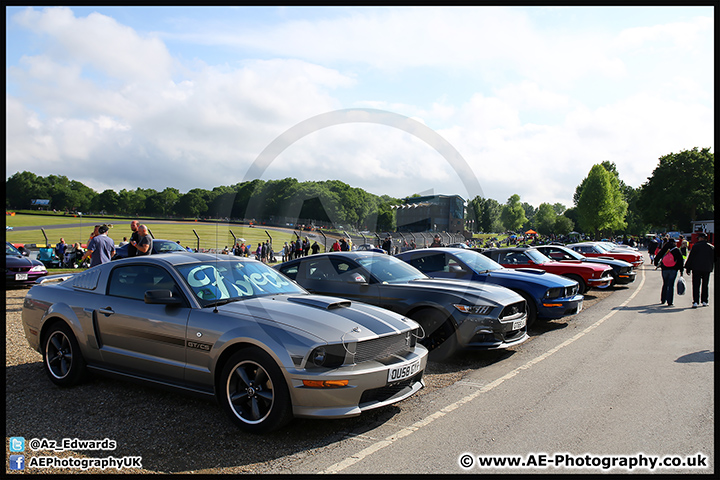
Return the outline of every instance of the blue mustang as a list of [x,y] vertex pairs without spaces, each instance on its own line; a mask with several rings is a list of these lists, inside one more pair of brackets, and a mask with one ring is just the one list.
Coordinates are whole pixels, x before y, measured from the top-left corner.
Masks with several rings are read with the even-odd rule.
[[578,284],[573,280],[537,269],[507,269],[484,255],[471,250],[452,248],[438,248],[413,249],[395,256],[417,268],[430,277],[470,280],[496,284],[513,290],[525,298],[528,305],[528,326],[538,318],[555,319],[578,313],[582,308],[584,297],[578,293]]

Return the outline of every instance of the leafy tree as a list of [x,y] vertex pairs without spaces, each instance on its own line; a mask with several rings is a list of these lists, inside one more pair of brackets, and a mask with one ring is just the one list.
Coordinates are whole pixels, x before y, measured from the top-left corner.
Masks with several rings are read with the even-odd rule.
[[380,231],[394,231],[396,228],[396,219],[394,210],[392,210],[391,205],[396,204],[389,201],[384,201],[379,204],[377,210],[377,218],[376,229]]
[[488,233],[495,232],[495,233],[503,231],[503,226],[501,218],[503,206],[495,199],[484,199],[482,203],[482,211],[479,230]]
[[104,211],[109,214],[114,214],[118,212],[119,202],[120,197],[115,191],[110,189],[105,190],[96,196],[92,206],[93,210],[100,212],[100,211]]
[[193,189],[182,195],[181,195],[175,205],[175,211],[177,215],[187,218],[196,218],[205,214],[207,209],[207,204],[206,199],[209,193],[207,190],[199,189]]
[[538,210],[527,202],[522,202],[522,206],[525,212],[525,215],[527,219],[523,224],[522,228],[525,230],[536,227],[535,218],[534,218]]
[[46,184],[43,179],[28,171],[14,173],[6,182],[6,206],[13,209],[30,208],[31,204],[31,200],[39,198],[44,199],[49,198]]
[[661,226],[667,229],[680,229],[686,231],[690,229],[690,222],[697,219],[698,211],[714,212],[714,155],[708,147],[701,150],[696,147],[691,150],[685,150],[678,153],[671,153],[660,158],[658,165],[653,171],[651,176],[640,188],[638,203],[644,221],[655,226]]
[[525,210],[520,202],[520,197],[518,194],[514,194],[508,198],[507,202],[502,210],[501,219],[506,230],[517,231],[527,222],[527,218],[525,214]]
[[573,221],[564,215],[558,215],[555,220],[554,233],[558,235],[566,235],[570,233],[574,229],[574,225]]
[[467,206],[466,213],[466,224],[471,225],[471,229],[477,232],[481,230],[480,221],[482,217],[484,198],[477,196],[469,201]]
[[563,204],[559,203],[556,203],[552,205],[553,209],[557,215],[562,215],[567,209]]
[[549,235],[555,232],[555,224],[557,216],[553,207],[553,206],[548,203],[541,203],[534,217],[535,219],[535,226],[538,233],[545,235]]
[[594,233],[597,238],[601,231],[610,231],[622,229],[628,226],[624,221],[627,210],[627,204],[623,199],[615,178],[609,171],[600,164],[596,164],[591,169],[588,175],[584,180],[577,206],[579,225],[583,230]]

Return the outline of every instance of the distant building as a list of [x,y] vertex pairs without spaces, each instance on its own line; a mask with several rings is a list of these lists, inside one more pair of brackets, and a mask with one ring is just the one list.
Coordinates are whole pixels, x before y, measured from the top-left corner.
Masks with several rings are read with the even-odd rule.
[[404,204],[392,207],[396,210],[396,222],[398,231],[416,232],[437,231],[452,233],[460,233],[464,230],[465,204],[464,199],[457,195],[436,195],[432,196],[411,197],[404,199]]

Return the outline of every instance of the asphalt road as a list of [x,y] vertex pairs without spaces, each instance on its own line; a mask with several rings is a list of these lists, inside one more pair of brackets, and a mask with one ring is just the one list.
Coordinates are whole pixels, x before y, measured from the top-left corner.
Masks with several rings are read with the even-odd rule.
[[[424,473],[600,473],[651,472],[650,468],[630,467],[633,457],[637,462],[674,455],[686,462],[709,465],[706,469],[688,468],[653,470],[664,473],[678,472],[713,473],[714,465],[714,308],[690,309],[691,295],[676,296],[674,307],[659,306],[661,272],[644,265],[635,286],[614,293],[611,298],[581,313],[568,323],[548,324],[549,330],[525,343],[511,357],[467,373],[462,380],[421,398],[411,399],[398,415],[380,426],[349,433],[344,439],[311,454],[299,453],[269,471],[275,473],[344,473],[351,474],[392,473],[401,474]],[[521,468],[479,468],[479,456],[517,456],[532,466]],[[555,460],[555,454],[570,454],[558,457],[561,469],[549,463],[540,468],[542,458]],[[611,467],[612,455],[617,457],[615,469],[603,469],[603,462]],[[711,281],[710,305],[714,305],[714,277]],[[460,466],[462,454],[470,454],[463,459],[468,468]],[[576,468],[566,467],[571,460]]]
[[[569,319],[535,323],[530,340],[508,351],[461,351],[446,363],[430,362],[425,376],[427,387],[406,401],[345,420],[297,420],[279,431],[263,436],[247,435],[233,426],[214,402],[98,376],[72,389],[57,389],[45,378],[38,353],[28,349],[19,319],[25,289],[6,292],[6,437],[62,439],[111,439],[118,443],[114,451],[65,451],[59,456],[98,457],[142,456],[142,468],[125,469],[121,473],[336,473],[361,474],[390,473],[556,473],[568,471],[551,466],[510,469],[481,469],[476,465],[481,455],[516,455],[527,461],[530,454],[553,456],[560,453],[595,456],[589,462],[604,456],[705,455],[707,469],[658,470],[664,472],[714,473],[714,310],[709,307],[690,310],[690,294],[676,298],[675,307],[659,306],[660,272],[643,266],[634,284],[589,295],[585,310]],[[602,466],[569,470],[578,473],[604,473]],[[72,473],[63,468],[50,470],[33,469],[33,473]],[[464,453],[474,462],[468,469],[459,465]],[[714,276],[712,276],[710,304],[714,305]],[[55,452],[27,452],[27,458]],[[636,467],[633,471],[645,473],[650,470]],[[626,473],[627,468],[609,472]]]

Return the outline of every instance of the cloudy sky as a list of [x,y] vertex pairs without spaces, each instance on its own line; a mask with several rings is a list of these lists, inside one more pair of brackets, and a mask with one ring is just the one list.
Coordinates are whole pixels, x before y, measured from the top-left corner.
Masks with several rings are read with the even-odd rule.
[[696,147],[714,149],[714,12],[712,7],[493,8],[226,8],[114,7],[32,8],[6,7],[6,177],[26,170],[42,176],[63,174],[96,190],[175,187],[184,193],[191,189],[231,185],[259,176],[266,180],[293,177],[301,181],[336,179],[376,194],[403,197],[415,193],[458,194],[466,198],[479,194],[505,203],[515,192],[531,205],[559,202],[571,207],[574,190],[596,162],[613,161],[626,184],[637,188],[650,176],[660,156]]

